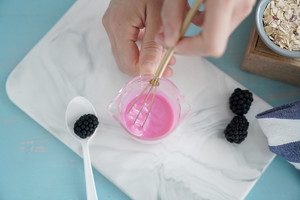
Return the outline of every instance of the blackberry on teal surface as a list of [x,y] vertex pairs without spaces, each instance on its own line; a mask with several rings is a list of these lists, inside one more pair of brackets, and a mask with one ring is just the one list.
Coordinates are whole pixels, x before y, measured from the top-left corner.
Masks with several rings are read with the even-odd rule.
[[234,143],[240,144],[247,136],[248,132],[247,132],[249,125],[249,123],[245,116],[235,116],[232,120],[227,126],[224,132],[225,136],[225,137],[229,142]]
[[91,114],[86,114],[82,116],[75,122],[74,126],[74,130],[75,134],[79,136],[81,138],[86,138],[92,135],[97,127],[99,123],[98,119],[95,115]]
[[236,88],[230,97],[229,100],[230,110],[231,108],[232,112],[238,115],[242,115],[247,113],[248,112],[253,101],[253,97],[252,93],[248,90],[243,90],[239,88]]

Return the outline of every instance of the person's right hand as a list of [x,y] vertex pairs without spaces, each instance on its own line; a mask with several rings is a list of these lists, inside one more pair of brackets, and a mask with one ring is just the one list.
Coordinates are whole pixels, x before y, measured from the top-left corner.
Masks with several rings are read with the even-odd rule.
[[[102,20],[110,40],[113,53],[117,64],[120,70],[125,73],[130,75],[149,74],[154,74],[156,69],[158,66],[164,53],[163,47],[156,42],[155,39],[161,28],[161,20],[160,16],[163,0],[111,0],[110,4]],[[167,67],[164,73],[164,76],[170,76],[174,73],[171,68]],[[139,50],[136,42],[142,39],[141,50]],[[170,60],[169,65],[175,64],[175,59],[174,57]]]

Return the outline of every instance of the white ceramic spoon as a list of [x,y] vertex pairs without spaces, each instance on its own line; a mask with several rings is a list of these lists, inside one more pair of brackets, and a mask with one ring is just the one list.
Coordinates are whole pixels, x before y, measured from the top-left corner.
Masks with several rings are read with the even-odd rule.
[[92,114],[96,116],[97,116],[97,114],[94,108],[90,102],[85,98],[80,96],[77,96],[70,101],[67,107],[67,109],[65,115],[65,119],[68,130],[70,134],[74,137],[81,143],[82,147],[84,163],[85,176],[86,186],[87,200],[98,200],[97,196],[94,180],[91,164],[89,150],[89,143],[92,138],[95,134],[97,130],[97,128],[95,131],[92,135],[84,139],[81,138],[75,134],[73,129],[75,123],[82,115],[87,114]]

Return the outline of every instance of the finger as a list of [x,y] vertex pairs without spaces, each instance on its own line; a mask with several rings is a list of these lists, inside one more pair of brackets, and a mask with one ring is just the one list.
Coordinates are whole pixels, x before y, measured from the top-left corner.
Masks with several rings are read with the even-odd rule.
[[140,65],[140,70],[141,74],[154,74],[156,69],[160,63],[162,52],[163,47],[159,45],[155,40],[156,35],[159,33],[161,24],[160,17],[160,13],[161,1],[152,1],[147,7],[147,18],[145,23],[146,27],[140,53],[139,63]]
[[[200,27],[202,26],[204,21],[205,11],[198,11],[200,10],[196,11],[196,12],[192,20],[192,23],[197,26]],[[186,4],[186,9],[187,7],[186,13],[191,8],[189,4]],[[186,17],[186,14],[185,15]]]
[[143,28],[139,30],[138,39],[139,40],[143,40],[144,35],[145,31],[145,28]]
[[165,41],[164,37],[164,33],[163,32],[158,34],[157,34],[155,38],[155,40],[157,43],[165,48],[166,48],[165,42],[164,39]]
[[171,77],[173,74],[173,69],[172,69],[169,67],[167,67],[164,72],[163,75],[165,77]]
[[[163,76],[171,76],[173,75],[173,71],[170,67],[170,70],[169,67],[167,67],[165,72],[164,72]],[[173,56],[172,56],[168,64],[170,66],[175,65],[176,63],[176,58]],[[165,54],[165,51],[163,50],[161,55],[161,59],[159,60],[163,60],[162,59]]]
[[176,61],[176,58],[173,56],[172,56],[168,64],[168,65],[165,70],[163,74],[164,77],[169,77],[173,76],[173,69],[168,66],[170,66],[175,65]]
[[250,14],[256,1],[254,0],[246,0],[248,1],[240,2],[239,2],[238,6],[236,6],[233,12],[231,17],[232,19],[232,26],[230,32],[231,33],[235,30],[238,25]]
[[[176,58],[173,56],[172,56],[169,61],[168,65],[175,65],[176,62]],[[159,60],[162,60],[165,55],[166,51],[164,50],[162,50],[161,59]]]
[[192,37],[187,37],[182,39],[178,44],[175,49],[176,52],[185,55],[194,55],[207,56],[220,57],[224,53],[230,32],[231,16],[231,7],[226,4],[225,2],[221,1],[217,4],[215,4],[215,1],[207,1],[205,9],[206,11],[204,20],[203,25],[203,29],[199,35]]
[[119,57],[117,51],[116,43],[115,42],[114,35],[112,33],[108,17],[109,19],[108,13],[105,13],[105,14],[102,19],[102,22],[105,29],[109,38],[111,46],[112,51],[116,61],[117,65],[122,72],[122,68],[121,70],[120,65]]
[[[120,67],[122,68],[122,72],[124,70],[127,74],[135,76],[139,74],[138,60],[139,56],[139,51],[138,47],[136,43],[138,35],[139,30],[138,29],[134,27],[130,27],[126,32],[126,34],[118,34],[118,36],[115,36],[115,41],[118,45],[117,46],[117,53],[119,57],[120,63]],[[134,37],[132,39],[130,35]]]
[[176,61],[176,58],[173,56],[172,56],[168,64],[169,65],[175,65]]
[[192,18],[192,23],[197,26],[200,27],[202,27],[204,22],[205,12],[206,11],[200,11],[196,12],[196,13],[193,19]]
[[[138,36],[141,27],[137,27],[130,25],[133,24],[128,21],[127,21],[122,24],[112,24],[111,27],[111,31],[115,41],[116,49],[116,53],[119,59],[119,67],[121,71],[130,75],[134,76],[139,74],[138,60],[139,56],[139,50],[137,46],[136,41],[138,40]],[[115,21],[117,20],[112,20],[113,21],[117,22]]]
[[[144,27],[143,23],[144,9],[140,6],[136,6],[142,9],[132,9],[131,10],[132,6],[127,5],[125,1],[120,1],[117,3],[111,3],[105,14],[103,18],[103,23],[108,33],[111,42],[113,53],[116,59],[117,64],[121,71],[130,75],[135,75],[139,74],[138,62],[139,52],[138,48],[136,44],[140,30]],[[125,7],[128,9],[119,9]],[[127,20],[123,20],[125,16]],[[118,11],[118,14],[115,12]]]
[[[155,39],[155,40],[157,43],[165,48],[166,48],[164,42],[164,37],[163,33],[161,33],[157,35]],[[174,56],[172,56],[168,64],[169,65],[174,65],[176,62],[176,60]]]
[[163,4],[163,6],[161,14],[162,23],[164,28],[164,34],[165,44],[169,47],[174,46],[178,40],[180,36],[180,30],[186,12],[188,8],[188,4],[186,0],[165,0]]

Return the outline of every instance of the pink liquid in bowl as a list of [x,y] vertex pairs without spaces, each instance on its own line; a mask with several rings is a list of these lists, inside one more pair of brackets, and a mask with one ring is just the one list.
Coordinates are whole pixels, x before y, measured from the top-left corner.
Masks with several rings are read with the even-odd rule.
[[159,94],[156,94],[150,113],[146,122],[143,127],[143,125],[150,107],[151,102],[152,98],[152,93],[149,97],[143,109],[136,122],[134,123],[139,111],[141,108],[144,101],[146,97],[146,94],[139,99],[133,107],[129,113],[131,107],[135,101],[137,97],[133,98],[126,106],[124,117],[123,126],[131,133],[135,136],[145,139],[151,139],[155,138],[160,137],[168,133],[173,127],[176,121],[175,116],[175,110],[167,98]]

